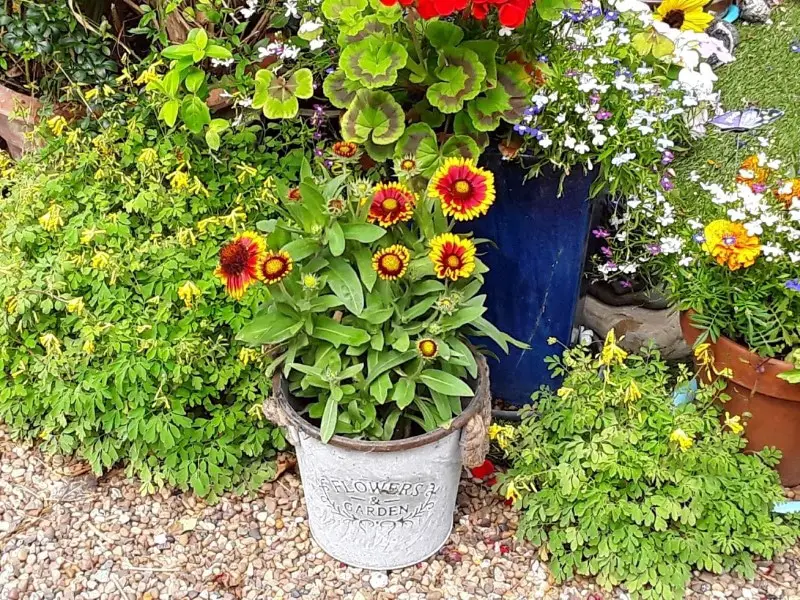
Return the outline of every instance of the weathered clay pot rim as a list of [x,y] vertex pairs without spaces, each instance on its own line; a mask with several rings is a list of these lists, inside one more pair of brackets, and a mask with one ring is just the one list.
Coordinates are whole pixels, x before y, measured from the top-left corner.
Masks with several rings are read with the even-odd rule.
[[[488,386],[488,366],[484,357],[476,353],[475,357],[478,364],[478,376],[474,386],[475,392],[471,400],[458,416],[454,418],[450,427],[446,429],[440,427],[433,431],[401,440],[379,441],[358,440],[334,434],[327,444],[347,449],[365,452],[396,452],[403,451],[433,443],[463,428],[475,414],[480,411],[484,395],[489,393]],[[321,434],[320,429],[302,417],[295,409],[287,399],[292,397],[288,387],[288,382],[280,373],[276,373],[273,378],[273,390],[276,392],[280,389],[282,393],[274,393],[273,396],[291,424],[311,437],[321,441]]]
[[[728,354],[735,357],[742,367],[748,366],[753,379],[757,379],[761,385],[758,391],[783,400],[795,402],[800,402],[800,385],[790,383],[778,378],[778,374],[795,369],[792,364],[777,358],[765,358],[751,351],[740,344],[725,336],[720,336],[715,343],[709,338],[709,343],[716,349],[715,356]],[[681,327],[686,341],[692,346],[702,331],[692,324],[691,318],[695,310],[681,311],[680,319]],[[742,370],[737,370],[734,365],[726,365],[731,367],[733,373],[732,382],[750,389],[755,389],[753,382],[744,377]],[[763,366],[764,370],[761,374],[756,371],[754,365]]]

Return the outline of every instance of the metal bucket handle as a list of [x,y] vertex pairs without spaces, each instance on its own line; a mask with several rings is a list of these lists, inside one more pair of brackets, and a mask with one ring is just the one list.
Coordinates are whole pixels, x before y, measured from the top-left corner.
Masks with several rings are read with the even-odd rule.
[[[461,428],[460,441],[461,456],[463,465],[470,468],[482,465],[489,450],[488,428],[491,423],[491,401],[488,365],[483,357],[476,354],[479,370],[474,397],[460,417],[454,418],[454,426]],[[302,418],[292,406],[286,380],[278,373],[273,379],[273,393],[263,402],[263,412],[267,419],[285,429],[287,440],[297,447],[301,442],[300,430],[314,437],[319,437],[319,429]],[[420,445],[434,441],[448,434],[446,430],[439,429],[414,438],[385,442],[369,442],[334,436],[329,443],[364,451],[392,451]],[[465,423],[465,413],[471,413]]]

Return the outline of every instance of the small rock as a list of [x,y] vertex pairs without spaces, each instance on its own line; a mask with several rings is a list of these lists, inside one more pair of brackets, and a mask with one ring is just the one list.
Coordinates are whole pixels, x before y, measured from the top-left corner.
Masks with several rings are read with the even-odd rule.
[[386,587],[389,583],[389,579],[387,573],[383,571],[374,571],[370,576],[369,580],[370,586],[374,589],[381,589]]

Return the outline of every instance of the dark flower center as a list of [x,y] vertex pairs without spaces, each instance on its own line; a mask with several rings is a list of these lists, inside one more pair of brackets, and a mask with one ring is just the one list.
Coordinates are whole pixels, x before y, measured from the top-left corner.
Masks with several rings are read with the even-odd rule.
[[226,275],[237,275],[245,272],[247,266],[249,261],[249,253],[246,247],[239,243],[225,245],[220,251],[220,265]]
[[685,15],[683,10],[673,9],[668,12],[662,21],[671,27],[676,29],[681,28],[685,20]]

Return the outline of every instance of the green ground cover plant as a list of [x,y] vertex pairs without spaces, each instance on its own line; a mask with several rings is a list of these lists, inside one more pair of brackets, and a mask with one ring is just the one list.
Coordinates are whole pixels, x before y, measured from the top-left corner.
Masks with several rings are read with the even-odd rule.
[[0,416],[15,436],[42,439],[45,448],[83,456],[98,473],[124,460],[129,474],[141,477],[143,492],[167,484],[213,498],[226,489],[247,490],[273,475],[272,456],[284,443],[281,432],[264,421],[259,406],[271,385],[259,367],[261,354],[233,340],[236,332],[266,295],[256,293],[236,305],[225,302],[214,272],[219,247],[234,230],[259,227],[258,220],[269,214],[275,202],[274,178],[297,180],[305,135],[302,122],[246,126],[223,133],[219,149],[210,154],[205,140],[184,128],[165,130],[156,117],[156,109],[134,92],[117,94],[114,107],[71,128],[60,116],[46,120],[43,151],[14,164],[4,158],[0,172],[0,300],[0,365],[5,383],[0,390]]
[[796,523],[770,513],[774,503],[784,500],[774,467],[780,456],[774,451],[743,454],[745,427],[740,416],[729,416],[716,402],[721,385],[702,386],[694,402],[675,407],[671,391],[691,377],[683,368],[675,378],[654,350],[639,356],[628,356],[615,342],[612,331],[598,359],[582,346],[569,350],[550,364],[555,375],[564,377],[563,385],[556,393],[546,389],[534,394],[534,406],[525,410],[522,422],[505,445],[513,466],[500,479],[501,490],[522,510],[519,536],[546,548],[554,576],[560,581],[579,575],[594,576],[603,587],[622,586],[635,598],[659,599],[682,598],[694,568],[719,573],[730,569],[749,577],[754,574],[753,556],[768,558],[792,544],[800,531]]

